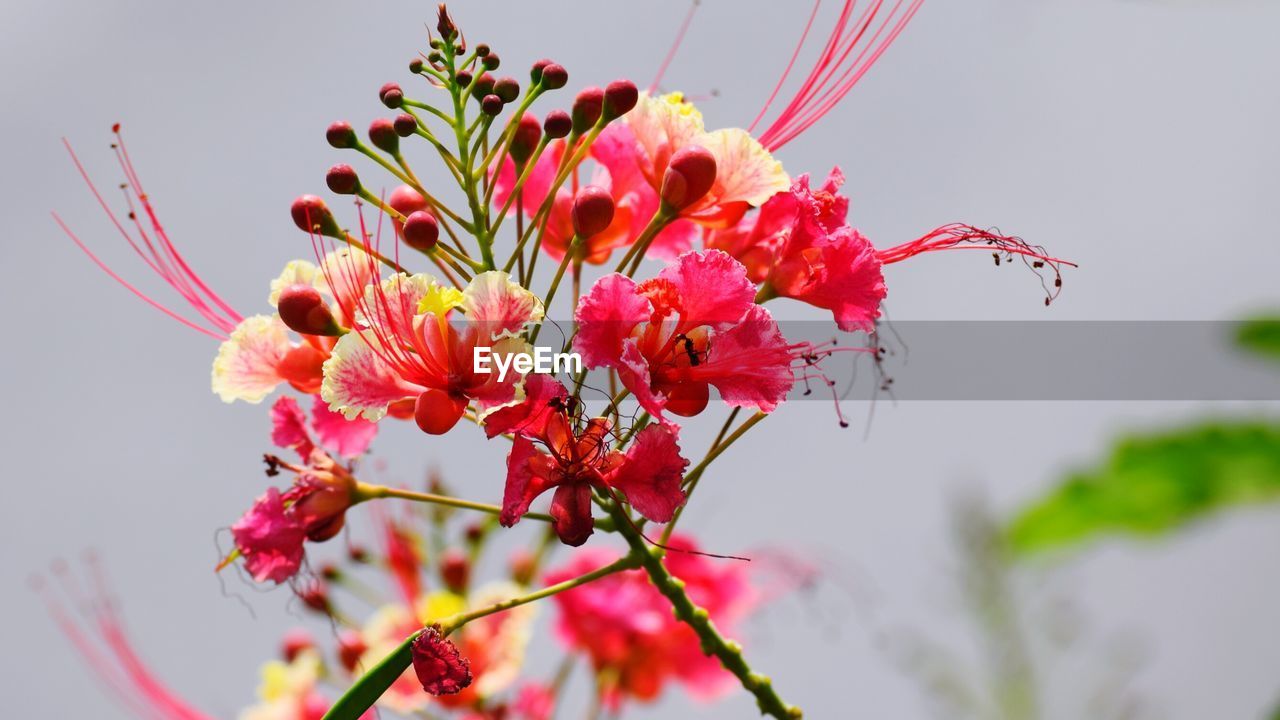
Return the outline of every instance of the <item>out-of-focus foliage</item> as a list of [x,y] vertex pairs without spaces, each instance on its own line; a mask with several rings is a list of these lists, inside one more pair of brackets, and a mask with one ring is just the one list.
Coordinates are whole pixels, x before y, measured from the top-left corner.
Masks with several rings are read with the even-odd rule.
[[1224,507],[1280,499],[1280,423],[1255,421],[1209,423],[1153,435],[1135,436],[1120,441],[1105,462],[1096,469],[1075,473],[1049,495],[1028,507],[1014,519],[1008,530],[1012,547],[1023,553],[1076,543],[1106,534],[1160,535]]
[[1242,322],[1237,331],[1236,339],[1239,345],[1246,349],[1275,361],[1280,361],[1280,315],[1261,316]]

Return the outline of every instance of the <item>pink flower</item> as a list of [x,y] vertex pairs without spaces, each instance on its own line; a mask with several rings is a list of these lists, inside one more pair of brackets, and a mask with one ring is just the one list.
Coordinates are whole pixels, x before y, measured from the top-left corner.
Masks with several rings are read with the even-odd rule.
[[[497,372],[478,371],[474,362],[476,348],[486,348],[495,356],[525,352],[528,344],[518,336],[528,324],[542,320],[542,302],[503,272],[491,271],[478,274],[463,291],[439,285],[432,276],[399,274],[367,287],[354,330],[340,338],[325,366],[321,395],[331,408],[350,418],[362,416],[373,422],[382,418],[393,404],[416,398],[415,419],[424,431],[439,435],[452,428],[472,400],[484,411],[513,401],[520,377],[514,371],[501,381]],[[456,328],[451,321],[455,308],[465,316],[466,326]]]
[[[697,698],[711,698],[733,686],[735,678],[720,667],[718,660],[703,655],[695,632],[672,615],[670,604],[649,582],[643,570],[616,573],[554,596],[559,612],[556,623],[557,635],[566,645],[587,655],[598,674],[616,679],[605,695],[615,704],[625,696],[644,701],[656,698],[670,681],[680,682]],[[690,552],[698,549],[690,539],[677,535],[670,542],[678,551],[668,553],[666,561],[673,575],[683,581],[692,600],[706,610],[721,631],[732,634],[738,621],[754,606],[753,594],[743,565],[720,563]],[[566,566],[548,573],[545,581],[551,585],[596,569],[616,558],[609,550],[592,548],[578,552]]]
[[837,166],[819,189],[812,189],[808,175],[798,176],[789,191],[775,195],[755,214],[733,227],[710,233],[706,246],[725,251],[746,264],[751,281],[761,283],[760,300],[786,296],[832,312],[838,327],[845,331],[872,330],[887,292],[881,267],[928,251],[965,248],[983,249],[1000,257],[1022,256],[1035,270],[1048,263],[1056,275],[1059,264],[1069,264],[1047,255],[1019,239],[961,224],[943,226],[915,241],[880,251],[847,222],[849,200],[838,192],[845,178]]
[[311,417],[309,421],[294,399],[283,395],[271,408],[272,430],[272,441],[279,447],[294,449],[305,462],[319,445],[312,439],[311,432],[315,433],[321,445],[329,446],[339,455],[350,458],[357,457],[366,451],[376,432],[376,425],[360,418],[349,420],[334,412],[318,397],[314,398]]
[[[581,423],[564,409],[567,393],[559,383],[544,380],[534,383],[536,390],[525,400],[526,411],[515,410],[488,420],[492,433],[511,431],[516,433],[508,459],[508,473],[500,522],[509,528],[521,519],[535,499],[548,490],[555,489],[550,508],[554,529],[563,543],[575,546],[583,544],[593,532],[594,521],[591,513],[592,489],[604,492],[620,491],[641,515],[655,522],[668,522],[685,498],[680,487],[688,461],[681,456],[675,433],[667,427],[650,426],[638,432],[626,453],[609,450],[611,423],[603,417],[592,418]],[[546,399],[548,384],[558,388],[551,401]]]
[[232,527],[231,531],[239,554],[244,558],[246,568],[254,579],[259,582],[272,581],[278,584],[290,579],[300,568],[304,555],[303,544],[307,536],[300,520],[288,512],[278,488],[270,487]]
[[556,696],[551,688],[537,683],[529,683],[522,686],[517,693],[512,709],[520,720],[551,720],[554,714],[556,705]]
[[710,386],[715,386],[727,404],[736,407],[752,407],[769,413],[782,401],[793,382],[791,367],[794,348],[787,344],[769,312],[754,303],[755,290],[743,265],[722,251],[686,253],[656,277],[640,284],[618,273],[602,277],[580,301],[575,316],[580,328],[573,344],[587,367],[613,367],[641,405],[654,416],[662,419],[664,410],[683,416],[696,415],[707,406]]
[[456,694],[470,685],[472,681],[472,675],[469,663],[461,654],[455,645],[442,635],[437,626],[430,626],[423,629],[412,643],[412,660],[415,673],[424,690],[429,694],[435,696]]

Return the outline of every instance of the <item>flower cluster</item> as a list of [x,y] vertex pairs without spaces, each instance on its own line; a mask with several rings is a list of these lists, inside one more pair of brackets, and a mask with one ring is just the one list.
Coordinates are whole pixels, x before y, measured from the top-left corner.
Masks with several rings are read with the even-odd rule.
[[[330,715],[353,718],[375,701],[411,713],[430,700],[485,715],[487,699],[511,681],[527,633],[526,604],[553,594],[564,611],[560,636],[589,657],[606,699],[655,697],[670,678],[705,692],[734,676],[775,717],[800,717],[723,635],[752,603],[741,573],[716,569],[695,545],[672,531],[708,465],[784,402],[795,384],[821,375],[820,360],[842,347],[788,341],[769,306],[788,298],[830,312],[839,331],[874,334],[887,289],[882,267],[933,250],[979,249],[1053,273],[1046,303],[1058,292],[1062,262],[1020,239],[962,224],[944,225],[911,242],[879,250],[851,224],[838,166],[816,187],[807,174],[790,176],[774,153],[825,114],[886,48],[918,7],[919,2],[875,5],[858,18],[847,2],[817,65],[779,116],[761,133],[737,127],[710,129],[689,98],[622,80],[580,90],[560,109],[533,112],[569,84],[568,70],[549,59],[532,63],[526,83],[498,72],[504,63],[489,45],[470,45],[442,5],[429,50],[408,63],[416,87],[385,83],[377,96],[394,115],[371,122],[365,140],[344,120],[327,126],[327,144],[390,174],[392,192],[375,193],[350,163],[334,164],[325,177],[330,191],[354,198],[354,227],[345,227],[321,197],[303,194],[290,207],[292,220],[310,239],[311,258],[293,261],[270,283],[266,313],[241,316],[194,274],[159,223],[122,144],[117,144],[131,210],[120,232],[201,319],[195,321],[142,296],[181,321],[221,340],[212,371],[212,389],[223,401],[261,402],[284,385],[313,398],[309,416],[291,395],[279,395],[271,409],[273,443],[298,454],[295,462],[267,455],[268,475],[291,472],[292,485],[269,488],[230,529],[235,546],[222,565],[240,562],[256,582],[290,583],[306,605],[337,617],[305,560],[306,546],[339,536],[351,507],[372,500],[397,499],[490,513],[503,528],[536,518],[564,545],[581,546],[600,528],[625,540],[629,552],[617,558],[591,547],[539,590],[505,587],[469,593],[466,575],[474,558],[439,548],[445,595],[423,595],[419,567],[424,554],[388,521],[386,563],[402,590],[403,602],[383,608],[345,645],[344,668],[380,668],[359,679]],[[409,420],[430,437],[481,431],[506,457],[506,482],[477,480],[474,490],[499,505],[366,483],[356,477],[378,425],[388,419]],[[483,355],[504,368],[533,351],[550,313],[567,304],[559,346],[580,356],[584,368],[558,377],[521,369],[498,373],[476,362]],[[684,456],[680,425],[724,407],[728,416],[714,444],[696,465]],[[408,161],[410,141],[438,160],[453,183],[429,187]],[[314,665],[300,653],[286,672],[291,697],[306,706]],[[545,707],[548,695],[534,688],[521,695],[529,706]],[[609,382],[608,392],[586,383],[588,369]],[[383,243],[382,215],[395,236]],[[787,73],[753,125],[766,115]],[[536,272],[543,254],[556,268]],[[533,509],[550,492],[545,514]]]

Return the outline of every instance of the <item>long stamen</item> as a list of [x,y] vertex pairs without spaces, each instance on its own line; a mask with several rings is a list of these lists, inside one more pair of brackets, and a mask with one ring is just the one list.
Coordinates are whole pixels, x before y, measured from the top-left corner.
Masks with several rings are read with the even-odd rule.
[[683,41],[695,14],[700,4],[700,0],[693,0],[680,26],[672,43],[647,91],[652,94],[656,91]]

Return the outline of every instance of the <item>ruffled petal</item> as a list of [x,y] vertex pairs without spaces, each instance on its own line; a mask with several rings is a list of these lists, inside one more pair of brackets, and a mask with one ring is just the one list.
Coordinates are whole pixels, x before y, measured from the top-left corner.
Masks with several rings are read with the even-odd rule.
[[321,396],[331,409],[341,413],[347,420],[362,416],[369,421],[378,422],[385,414],[389,404],[419,394],[424,388],[402,380],[396,371],[382,359],[385,352],[378,337],[374,333],[367,331],[362,333],[352,332],[340,338],[323,367],[324,378],[321,387]]
[[309,459],[315,446],[306,428],[306,417],[296,401],[290,396],[281,396],[273,405],[270,412],[272,425],[271,440],[278,447],[295,450],[301,457],[304,462]]
[[831,310],[839,329],[849,332],[874,330],[874,320],[880,316],[880,306],[887,294],[880,262],[871,243],[853,228],[838,228],[821,246],[821,265],[814,282],[793,297],[814,306]]
[[641,407],[665,425],[676,428],[663,414],[667,401],[663,395],[654,391],[648,361],[643,355],[634,339],[629,338],[623,342],[621,355],[613,365],[617,370],[620,382],[630,391]]
[[492,438],[505,433],[534,438],[542,437],[548,417],[554,412],[553,405],[557,398],[562,401],[569,395],[563,384],[548,375],[538,374],[531,374],[526,376],[523,389],[524,397],[521,402],[494,410],[484,419],[484,429],[487,437]]
[[599,278],[581,299],[575,312],[575,319],[579,325],[578,333],[574,339],[574,348],[581,356],[586,367],[592,368],[615,365],[622,353],[622,344],[636,325],[647,320],[652,310],[648,301],[637,292],[637,283],[618,272]]
[[505,527],[512,527],[526,513],[534,500],[553,485],[548,475],[544,456],[529,439],[522,436],[516,436],[508,456],[508,472],[504,494],[500,523]]
[[354,458],[366,452],[377,433],[377,425],[362,418],[347,419],[340,413],[332,411],[323,399],[317,395],[312,408],[312,426],[321,443],[343,457]]
[[261,402],[283,379],[277,369],[292,346],[285,325],[275,316],[255,315],[244,319],[221,345],[212,367],[212,389],[225,403],[241,400],[255,404]]
[[269,488],[265,494],[257,499],[252,508],[231,527],[232,536],[250,574],[258,583],[270,580],[277,583],[285,582],[299,570],[304,554],[303,544],[305,537],[302,525],[286,513],[280,493],[276,488]]
[[679,293],[681,325],[688,327],[706,325],[722,327],[735,323],[753,306],[756,289],[747,277],[745,267],[726,253],[715,250],[699,252],[691,252],[681,256],[674,264],[663,269],[658,277],[671,283]]
[[466,315],[469,323],[477,323],[482,341],[491,344],[501,338],[520,334],[528,324],[539,322],[543,317],[543,306],[537,296],[513,280],[508,273],[501,271],[488,271],[476,275],[463,292],[460,307]]
[[650,425],[636,434],[633,444],[626,452],[626,460],[608,479],[609,484],[625,493],[628,502],[644,517],[654,522],[665,523],[671,520],[675,511],[686,499],[681,487],[684,471],[690,462],[681,456],[676,434],[665,427]]
[[776,322],[766,308],[754,304],[740,322],[714,336],[706,362],[694,369],[693,376],[716,387],[725,403],[733,407],[748,407],[771,413],[784,399],[795,382],[791,367],[791,351]]
[[441,634],[437,627],[431,626],[423,629],[412,643],[412,664],[416,675],[424,690],[432,696],[451,695],[459,692],[471,684],[473,678],[469,662],[461,654],[455,645]]

